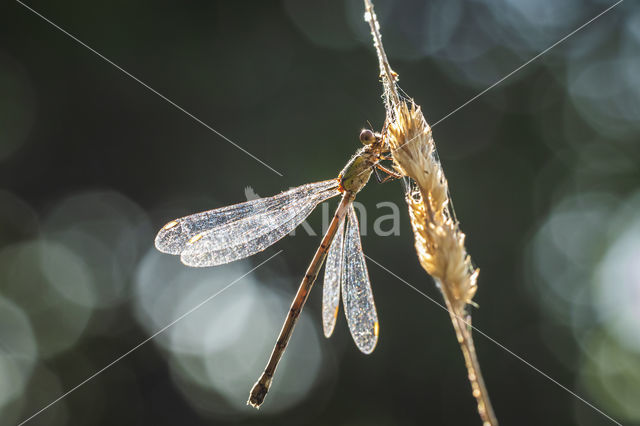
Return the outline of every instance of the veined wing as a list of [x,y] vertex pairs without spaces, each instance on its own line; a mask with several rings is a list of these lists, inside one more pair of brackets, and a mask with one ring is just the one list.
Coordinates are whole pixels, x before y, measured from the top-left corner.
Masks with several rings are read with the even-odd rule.
[[279,210],[295,204],[307,198],[312,198],[316,195],[337,186],[337,182],[333,179],[300,186],[271,197],[258,199],[207,211],[183,217],[169,222],[158,233],[155,240],[156,248],[162,252],[177,255],[181,254],[186,248],[188,241],[207,231],[222,228],[226,225],[260,214]]
[[343,262],[344,258],[343,254],[344,242],[344,226],[345,220],[343,219],[338,228],[337,232],[331,245],[327,256],[323,286],[323,294],[322,313],[324,334],[326,338],[330,337],[334,329],[338,312],[340,297],[340,288],[341,276],[343,272]]
[[359,229],[356,215],[352,204],[348,211],[348,222],[345,235],[344,260],[344,270],[342,274],[342,298],[348,325],[352,336],[357,346],[363,353],[368,354],[374,350],[378,339],[379,325],[367,269],[361,245]]
[[265,212],[253,215],[209,230],[196,235],[187,242],[183,254],[187,252],[194,254],[201,252],[207,252],[216,251],[230,247],[246,244],[260,236],[270,233],[284,223],[290,222],[307,206],[315,207],[317,198],[323,200],[337,194],[336,190],[330,189],[317,194],[312,194],[305,198],[292,202],[281,203]]
[[295,202],[287,203],[279,208],[257,215],[249,217],[197,235],[187,242],[186,246],[181,255],[181,260],[185,265],[201,267],[224,264],[250,256],[265,249],[283,237],[297,227],[315,208],[319,203],[338,194],[337,188],[330,188],[309,196],[296,198]]

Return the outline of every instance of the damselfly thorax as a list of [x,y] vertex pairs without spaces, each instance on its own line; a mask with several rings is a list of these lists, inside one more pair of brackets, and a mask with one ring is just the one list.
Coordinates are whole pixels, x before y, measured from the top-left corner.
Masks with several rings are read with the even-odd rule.
[[169,222],[158,233],[155,242],[157,249],[163,252],[180,256],[184,264],[198,267],[220,265],[251,256],[271,246],[302,223],[319,203],[340,194],[342,199],[326,232],[301,282],[265,370],[251,391],[248,403],[256,407],[262,403],[270,386],[277,366],[286,348],[298,318],[323,263],[327,257],[323,294],[323,329],[327,338],[332,334],[336,321],[341,297],[350,332],[358,348],[364,353],[371,353],[376,345],[379,333],[379,324],[361,243],[357,218],[352,204],[356,195],[366,184],[374,171],[381,170],[387,174],[386,179],[398,176],[380,164],[388,150],[382,136],[364,129],[359,136],[364,145],[349,161],[336,179],[303,185],[272,197],[257,199],[180,218]]
[[368,130],[363,130],[360,135],[360,141],[366,145],[356,152],[345,166],[338,176],[340,183],[340,190],[350,192],[357,193],[365,186],[373,172],[374,168],[381,161],[385,145],[381,137]]

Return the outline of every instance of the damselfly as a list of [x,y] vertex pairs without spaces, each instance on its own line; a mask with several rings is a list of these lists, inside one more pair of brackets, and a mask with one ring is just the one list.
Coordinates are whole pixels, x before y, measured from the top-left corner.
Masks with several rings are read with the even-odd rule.
[[277,365],[285,350],[295,325],[325,258],[327,258],[324,281],[322,314],[325,337],[332,335],[336,320],[341,292],[349,330],[358,348],[365,354],[371,353],[376,345],[379,333],[379,324],[360,239],[359,227],[353,205],[356,194],[365,186],[374,171],[381,170],[387,174],[386,179],[399,176],[379,163],[389,151],[381,136],[364,129],[359,136],[364,146],[354,155],[336,179],[307,184],[268,198],[257,199],[180,218],[169,222],[158,233],[155,242],[157,249],[163,252],[180,256],[182,262],[189,266],[204,267],[224,264],[256,254],[275,243],[302,223],[318,204],[342,193],[342,199],[301,283],[265,370],[251,391],[248,403],[257,408],[261,405],[271,384]]

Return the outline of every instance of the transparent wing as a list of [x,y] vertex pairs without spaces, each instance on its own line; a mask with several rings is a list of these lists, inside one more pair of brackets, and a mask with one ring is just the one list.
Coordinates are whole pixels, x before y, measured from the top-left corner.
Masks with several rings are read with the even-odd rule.
[[313,210],[319,203],[338,194],[337,188],[330,188],[323,191],[302,197],[295,197],[295,202],[288,202],[276,209],[271,209],[267,212],[251,216],[199,234],[188,241],[184,250],[181,255],[181,260],[185,265],[201,267],[224,264],[250,256],[265,249],[283,237],[297,227]]
[[336,322],[340,298],[340,283],[343,270],[344,225],[345,220],[343,219],[338,228],[337,232],[331,245],[327,256],[323,286],[323,295],[322,312],[324,335],[328,338],[333,332]]
[[344,270],[342,276],[342,298],[348,325],[352,336],[357,346],[363,353],[368,354],[374,350],[378,339],[379,325],[371,287],[361,244],[358,224],[353,205],[348,209],[348,222],[345,234],[344,261]]
[[258,199],[195,214],[176,219],[166,224],[158,233],[155,240],[156,248],[161,252],[178,255],[184,251],[189,241],[198,238],[202,233],[218,229],[221,233],[225,233],[224,226],[262,214],[280,210],[296,204],[308,198],[313,198],[318,194],[337,186],[337,182],[333,180],[326,180],[297,187],[272,197]]

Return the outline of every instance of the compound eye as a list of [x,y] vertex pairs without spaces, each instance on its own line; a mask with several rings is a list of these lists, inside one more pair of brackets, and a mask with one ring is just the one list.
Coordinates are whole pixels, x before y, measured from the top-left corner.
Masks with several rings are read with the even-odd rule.
[[376,137],[374,133],[370,130],[364,128],[361,132],[359,137],[361,142],[366,145],[372,144],[372,143],[376,141]]

